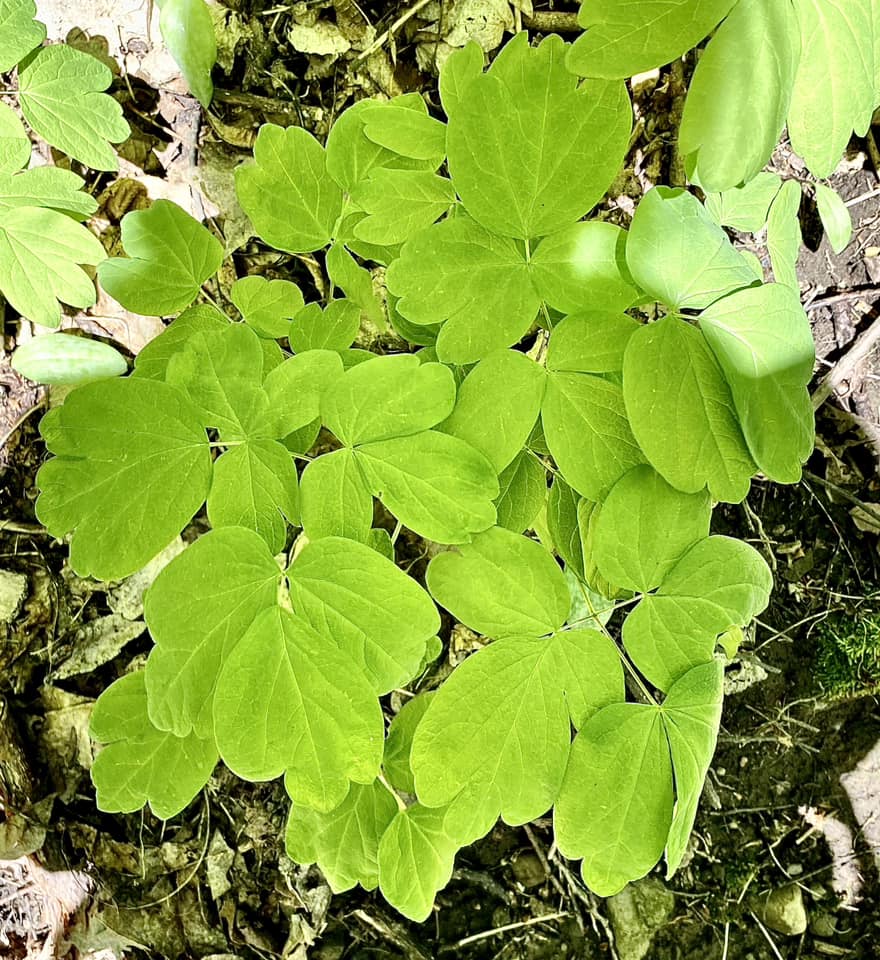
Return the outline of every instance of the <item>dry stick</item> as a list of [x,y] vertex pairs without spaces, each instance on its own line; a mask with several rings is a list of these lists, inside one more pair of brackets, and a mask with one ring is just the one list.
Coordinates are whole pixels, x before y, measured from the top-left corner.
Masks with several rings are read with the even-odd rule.
[[805,304],[803,309],[810,311],[838,303],[854,301],[868,297],[876,296],[879,291],[877,287],[866,287],[862,289],[846,291],[825,297],[815,299]]
[[819,408],[832,393],[838,385],[852,376],[858,367],[868,356],[880,340],[880,319],[877,319],[859,336],[845,354],[821,381],[812,395],[812,402],[814,410]]
[[374,53],[383,46],[388,39],[401,28],[404,24],[433,0],[418,0],[418,2],[394,21],[388,29],[383,33],[365,50],[356,58],[355,62],[359,62]]
[[499,934],[532,926],[539,923],[565,918],[571,915],[567,912],[559,912],[537,917],[534,917],[524,921],[510,923],[463,938],[456,943],[454,947],[462,947]]
[[777,960],[784,960],[775,943],[769,933],[767,929],[754,912],[750,910],[749,912],[760,930],[769,944]]
[[848,502],[859,508],[876,521],[880,522],[880,510],[874,505],[866,503],[860,500],[843,488],[806,470],[803,470],[803,476],[808,479],[818,483],[841,497]]
[[577,13],[537,11],[531,14],[523,14],[523,23],[527,28],[543,33],[573,33],[580,32],[582,28],[578,25]]

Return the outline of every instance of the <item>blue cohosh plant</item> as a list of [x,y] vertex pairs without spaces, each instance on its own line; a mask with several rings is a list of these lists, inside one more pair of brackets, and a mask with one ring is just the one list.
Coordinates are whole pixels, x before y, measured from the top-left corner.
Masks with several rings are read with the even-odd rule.
[[[552,36],[533,49],[523,34],[508,43],[487,72],[473,44],[451,57],[439,81],[447,123],[432,118],[418,95],[358,103],[337,118],[324,147],[302,128],[265,125],[236,178],[238,197],[260,238],[278,251],[321,258],[331,281],[327,302],[307,303],[293,282],[245,276],[230,289],[235,318],[194,301],[223,261],[223,248],[208,230],[166,201],[124,218],[121,237],[127,255],[99,265],[101,285],[132,311],[178,318],[139,354],[130,376],[78,386],[41,424],[52,457],[39,472],[38,518],[57,536],[70,535],[70,564],[79,574],[115,580],[141,568],[205,509],[210,528],[164,568],[145,597],[145,616],[155,644],[145,666],[110,685],[95,705],[91,732],[103,744],[92,770],[101,809],[128,812],[148,803],[160,818],[178,814],[207,782],[218,760],[247,781],[283,778],[292,803],[285,842],[293,859],[319,863],[334,890],[377,886],[398,911],[422,921],[451,875],[456,850],[488,832],[498,817],[517,825],[552,812],[557,843],[596,893],[609,895],[651,870],[664,853],[671,875],[685,853],[721,714],[723,665],[715,641],[765,608],[771,587],[770,570],[752,546],[709,532],[713,503],[742,501],[755,474],[794,483],[813,445],[813,418],[806,387],[813,365],[813,340],[796,291],[764,281],[692,194],[658,187],[642,198],[628,231],[588,216],[619,171],[631,133],[632,111],[622,80],[579,81],[565,67],[566,44]],[[440,687],[412,697],[386,728],[382,697],[409,684],[439,652],[437,603],[486,640]],[[434,544],[424,587],[395,564],[397,537],[373,526],[375,498],[406,529]],[[382,325],[385,315],[416,351],[378,356],[352,346],[364,315]],[[387,302],[383,307],[360,260],[386,265]]]

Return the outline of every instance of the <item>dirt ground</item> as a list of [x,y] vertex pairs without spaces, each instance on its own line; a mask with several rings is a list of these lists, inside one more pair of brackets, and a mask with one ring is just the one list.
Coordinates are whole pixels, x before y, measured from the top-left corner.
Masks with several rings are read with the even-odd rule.
[[[856,233],[844,253],[834,256],[805,201],[800,276],[820,355],[814,389],[827,379],[828,397],[817,412],[818,445],[801,483],[790,488],[756,481],[745,504],[716,511],[715,529],[744,537],[765,554],[777,581],[770,607],[750,631],[730,672],[719,747],[707,782],[687,865],[668,882],[659,873],[608,902],[592,896],[553,846],[549,819],[518,829],[499,824],[486,839],[460,853],[452,883],[439,896],[434,917],[422,926],[401,920],[377,895],[359,890],[333,898],[318,869],[297,867],[282,852],[287,801],[281,784],[246,785],[222,769],[184,813],[165,824],[148,814],[110,816],[97,812],[87,770],[92,756],[86,727],[93,698],[151,647],[142,619],[143,578],[109,586],[79,579],[66,566],[66,551],[34,521],[35,473],[44,455],[36,425],[50,397],[20,379],[0,357],[0,811],[0,958],[162,958],[361,960],[376,958],[619,958],[623,960],[815,960],[828,957],[873,958],[880,954],[880,577],[880,339],[874,340],[880,297],[880,187],[874,142],[855,142],[832,183],[850,203]],[[511,7],[505,0],[368,4],[343,0],[290,4],[230,0],[215,11],[222,25],[217,98],[204,117],[147,29],[145,8],[109,15],[100,0],[38,2],[56,40],[79,28],[79,41],[115,60],[119,73],[115,86],[133,130],[119,177],[101,176],[94,184],[106,236],[112,237],[124,213],[162,196],[214,218],[234,255],[219,286],[271,256],[253,242],[232,194],[232,169],[246,154],[262,121],[299,122],[322,137],[337,113],[359,97],[419,91],[436,107],[435,66],[468,33],[489,49],[515,28],[571,30],[576,3]],[[655,182],[681,183],[673,133],[686,81],[680,65],[638,85],[638,135],[602,215],[624,223],[639,195]],[[133,354],[161,327],[105,303],[65,322],[105,336]],[[302,264],[272,253],[270,266],[277,276],[308,277]],[[783,145],[773,160],[780,172],[803,179],[803,170]],[[3,331],[7,354],[28,331],[8,322]],[[761,239],[742,238],[769,264]]]

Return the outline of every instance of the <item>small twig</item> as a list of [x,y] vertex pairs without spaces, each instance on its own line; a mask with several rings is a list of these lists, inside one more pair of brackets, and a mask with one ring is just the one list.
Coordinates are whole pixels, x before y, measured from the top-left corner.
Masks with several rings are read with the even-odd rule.
[[870,286],[859,290],[855,290],[847,291],[825,297],[815,299],[804,305],[804,310],[810,311],[824,307],[830,306],[837,303],[854,301],[867,297],[876,296],[880,291],[877,287]]
[[784,960],[775,943],[769,933],[767,929],[754,912],[750,910],[749,912],[770,946],[777,960]]
[[566,918],[571,914],[567,912],[557,912],[517,922],[510,923],[463,938],[455,943],[453,947],[463,947],[496,935],[532,926],[539,923]]
[[366,58],[374,53],[382,47],[404,24],[433,0],[418,0],[418,2],[394,21],[389,28],[380,35],[369,47],[359,54],[355,61],[358,62]]
[[543,33],[573,33],[580,32],[582,28],[578,24],[577,14],[572,12],[559,12],[537,11],[531,14],[524,14],[522,18],[524,26],[529,29]]
[[863,502],[843,488],[806,470],[803,470],[803,476],[808,479],[816,482],[835,493],[848,502],[859,508],[875,520],[880,522],[880,509],[873,505]]
[[852,207],[873,198],[880,196],[880,189],[875,189],[846,201],[844,205],[847,207]]
[[44,535],[48,533],[43,526],[36,524],[19,523],[11,520],[0,519],[0,532],[5,531],[24,534],[40,534]]
[[880,319],[873,321],[869,327],[856,339],[847,352],[822,379],[812,395],[813,408],[818,409],[833,392],[840,383],[851,378],[859,366],[868,356],[880,340]]

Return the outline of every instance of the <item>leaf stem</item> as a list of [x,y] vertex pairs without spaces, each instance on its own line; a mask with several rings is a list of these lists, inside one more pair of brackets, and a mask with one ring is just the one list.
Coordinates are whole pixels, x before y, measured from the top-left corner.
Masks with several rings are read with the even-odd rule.
[[387,780],[383,772],[380,771],[378,775],[378,780],[389,792],[394,798],[401,812],[405,812],[407,808],[406,804],[390,784]]
[[391,537],[391,541],[392,545],[395,545],[399,535],[402,528],[402,523],[398,520],[395,527]]

